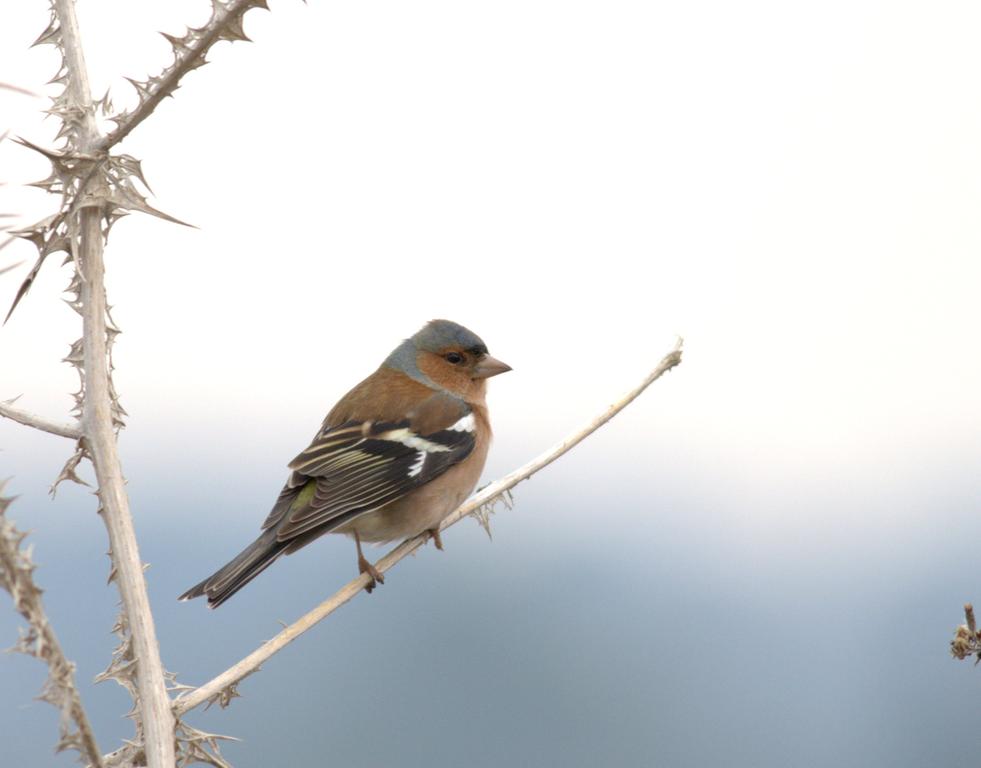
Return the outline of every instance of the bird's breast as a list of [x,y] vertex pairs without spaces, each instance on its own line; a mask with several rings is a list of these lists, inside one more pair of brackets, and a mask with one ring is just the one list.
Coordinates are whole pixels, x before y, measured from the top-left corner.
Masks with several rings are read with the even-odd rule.
[[336,531],[352,535],[356,531],[363,542],[388,542],[408,538],[438,526],[441,521],[460,506],[473,491],[479,480],[485,464],[489,445],[489,439],[478,439],[471,454],[462,462],[451,467],[438,477],[375,511],[365,513]]

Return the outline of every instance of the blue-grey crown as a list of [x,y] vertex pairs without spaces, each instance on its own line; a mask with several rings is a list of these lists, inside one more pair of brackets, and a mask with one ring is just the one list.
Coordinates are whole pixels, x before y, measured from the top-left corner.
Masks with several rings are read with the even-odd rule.
[[437,319],[429,322],[410,339],[417,349],[432,352],[436,352],[454,346],[458,346],[465,350],[472,350],[482,353],[487,353],[487,348],[483,341],[469,329],[449,320]]

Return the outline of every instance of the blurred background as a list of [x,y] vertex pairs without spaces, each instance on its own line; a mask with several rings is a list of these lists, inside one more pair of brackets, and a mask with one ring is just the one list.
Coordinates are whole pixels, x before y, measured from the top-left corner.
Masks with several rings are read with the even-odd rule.
[[[233,765],[568,766],[975,766],[980,745],[981,671],[951,660],[947,646],[967,600],[981,600],[981,355],[981,227],[981,6],[966,2],[550,2],[278,2],[245,18],[253,44],[222,45],[119,149],[142,159],[154,205],[198,228],[132,215],[114,226],[107,253],[109,298],[119,327],[116,384],[130,417],[120,445],[166,666],[188,685],[206,682],[346,582],[357,572],[352,544],[332,536],[280,562],[216,613],[174,598],[250,542],[284,481],[287,462],[304,447],[332,403],[429,318],[449,317],[475,330],[515,371],[490,383],[496,438],[484,481],[509,471],[574,430],[639,380],[683,334],[686,361],[585,444],[516,490],[516,507],[493,517],[493,542],[470,520],[395,569],[382,589],[354,601],[247,678],[231,708],[191,714],[192,725],[242,738],[223,750]],[[68,441],[2,421],[0,467],[14,520],[31,535],[50,618],[71,658],[104,751],[133,733],[122,688],[90,682],[110,661],[116,593],[107,587],[106,536],[89,489],[63,485],[52,502],[45,493],[71,450]],[[70,271],[51,262],[0,334],[0,396],[54,419],[66,418],[77,379],[62,359],[79,333],[78,319],[60,300]],[[78,2],[93,90],[125,109],[136,102],[125,76],[142,78],[170,61],[163,37],[207,20],[206,2]],[[46,672],[35,659],[0,656],[0,762],[5,766],[70,766],[72,756],[54,756],[56,711],[35,699]],[[0,81],[46,94],[58,63],[51,48],[27,48],[47,24],[43,2],[0,11]],[[52,211],[52,201],[26,184],[48,174],[41,157],[7,140],[0,145],[0,209],[28,223]],[[43,100],[0,89],[0,129],[50,147],[56,129]],[[0,266],[26,261],[0,278],[4,313],[36,254],[18,242],[0,252]],[[0,595],[0,646],[14,645],[19,619]]]

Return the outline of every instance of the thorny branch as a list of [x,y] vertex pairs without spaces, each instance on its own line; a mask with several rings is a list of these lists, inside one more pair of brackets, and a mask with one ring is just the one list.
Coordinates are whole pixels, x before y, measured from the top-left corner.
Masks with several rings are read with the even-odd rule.
[[[112,148],[148,117],[163,98],[173,93],[186,73],[204,64],[207,51],[219,40],[244,40],[243,15],[253,7],[266,7],[264,0],[212,0],[212,17],[204,27],[187,30],[183,36],[164,35],[171,43],[174,61],[157,76],[143,81],[131,80],[140,98],[136,110],[112,116],[108,94],[98,102],[92,99],[73,0],[50,0],[50,22],[34,44],[54,45],[60,57],[59,70],[51,82],[61,87],[47,112],[59,120],[58,149],[47,149],[20,138],[19,143],[44,156],[51,163],[51,175],[33,185],[61,198],[57,212],[11,234],[32,243],[38,250],[36,261],[16,293],[4,323],[30,289],[48,256],[60,252],[75,267],[68,305],[83,317],[83,337],[74,343],[66,360],[78,370],[82,385],[75,395],[76,424],[60,424],[16,408],[11,403],[0,403],[0,415],[27,425],[76,440],[76,449],[55,482],[52,492],[63,479],[81,482],[75,471],[82,458],[90,458],[96,473],[101,514],[109,532],[112,564],[110,580],[116,581],[122,598],[122,609],[116,630],[122,640],[101,679],[114,678],[132,693],[136,737],[106,759],[106,765],[147,765],[161,768],[201,761],[224,767],[216,739],[221,738],[173,721],[166,674],[162,664],[116,447],[116,435],[125,415],[112,382],[112,346],[118,331],[109,314],[104,285],[103,245],[114,222],[132,210],[183,223],[149,206],[136,182],[148,189],[139,160],[128,155],[111,153]],[[116,122],[116,130],[106,137],[100,134],[96,120],[97,111]],[[97,756],[92,764],[103,765]]]
[[[68,142],[66,151],[52,151],[20,139],[21,144],[45,156],[53,164],[50,177],[31,185],[62,196],[62,206],[59,212],[10,234],[31,241],[38,249],[38,258],[17,292],[4,322],[9,319],[17,305],[30,289],[47,257],[53,253],[64,252],[67,260],[75,260],[77,227],[72,218],[79,208],[96,200],[103,205],[104,237],[116,221],[130,211],[139,211],[179,224],[185,223],[151,206],[134,182],[148,188],[139,160],[126,154],[110,154],[111,150],[151,114],[164,98],[173,94],[187,73],[205,64],[208,51],[219,41],[249,41],[243,30],[243,14],[254,8],[268,9],[266,0],[212,0],[212,16],[203,27],[190,28],[181,36],[162,34],[171,43],[173,62],[156,76],[143,80],[129,79],[140,99],[134,111],[111,114],[112,106],[108,94],[96,103],[90,99],[82,106],[67,98],[73,72],[65,57],[63,15],[60,8],[74,6],[65,0],[52,0],[53,12],[49,24],[33,45],[53,45],[62,53],[63,63],[52,82],[67,86],[65,92],[56,97],[48,112],[63,121],[57,138]],[[82,150],[74,135],[83,120],[93,119],[96,109],[117,125],[117,129],[104,137],[94,131],[91,143]],[[77,41],[77,23],[70,27]]]
[[214,44],[222,40],[235,41],[249,41],[243,30],[243,15],[253,8],[269,9],[265,0],[213,0],[211,18],[203,27],[189,28],[183,36],[173,36],[161,33],[171,44],[174,54],[174,61],[158,75],[145,81],[130,80],[139,95],[139,103],[135,110],[111,118],[117,125],[117,129],[101,140],[97,146],[98,151],[106,151],[121,141],[138,125],[150,115],[164,98],[173,94],[183,77],[189,72],[207,63],[206,54]]
[[[682,339],[676,345],[644,379],[640,384],[620,398],[585,426],[534,459],[478,492],[441,523],[440,530],[444,530],[468,515],[483,515],[482,524],[486,524],[486,515],[499,500],[508,503],[510,490],[569,451],[601,426],[609,421],[666,372],[680,364],[682,359]],[[174,712],[180,715],[206,702],[216,702],[225,707],[237,695],[236,686],[242,679],[258,670],[261,664],[343,605],[358,595],[369,582],[369,576],[363,574],[351,581],[326,600],[240,661],[207,683],[177,698],[174,702]],[[383,574],[404,558],[424,545],[430,536],[426,533],[404,541],[374,564]]]
[[75,397],[82,437],[59,478],[76,479],[75,468],[83,456],[91,459],[98,482],[99,508],[109,536],[115,580],[120,592],[128,630],[123,643],[131,647],[135,663],[127,666],[111,666],[108,675],[133,684],[136,740],[143,743],[144,762],[153,768],[171,768],[175,761],[174,724],[151,611],[116,447],[116,433],[124,415],[111,380],[111,347],[118,331],[109,317],[104,284],[103,242],[113,221],[127,209],[148,210],[135,188],[131,178],[143,179],[138,162],[126,156],[109,157],[94,150],[100,138],[73,0],[52,0],[49,25],[37,42],[54,45],[62,61],[54,82],[62,86],[49,111],[61,121],[58,139],[65,143],[60,150],[47,150],[21,141],[50,160],[53,173],[38,185],[62,198],[59,212],[16,234],[34,243],[40,256],[15,298],[14,305],[28,290],[48,254],[64,251],[76,267],[69,290],[74,295],[68,304],[82,317],[82,338],[74,343],[66,360],[78,370],[82,385]]
[[0,586],[10,593],[16,610],[26,619],[28,626],[12,649],[37,658],[47,664],[50,672],[39,697],[56,707],[60,713],[59,736],[55,751],[74,749],[92,766],[103,767],[101,754],[75,684],[73,664],[66,658],[45,612],[41,598],[42,590],[36,586],[33,577],[34,566],[29,549],[21,549],[21,544],[27,533],[19,531],[4,514],[13,499],[0,497]]

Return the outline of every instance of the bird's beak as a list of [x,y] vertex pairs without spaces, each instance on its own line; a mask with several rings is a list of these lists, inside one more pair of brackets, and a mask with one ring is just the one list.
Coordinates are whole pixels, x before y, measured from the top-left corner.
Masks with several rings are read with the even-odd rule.
[[510,366],[503,362],[489,355],[485,355],[477,364],[474,369],[473,379],[485,379],[512,370]]

